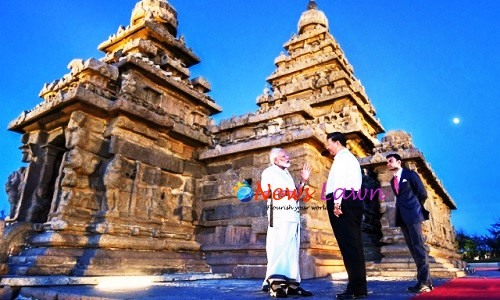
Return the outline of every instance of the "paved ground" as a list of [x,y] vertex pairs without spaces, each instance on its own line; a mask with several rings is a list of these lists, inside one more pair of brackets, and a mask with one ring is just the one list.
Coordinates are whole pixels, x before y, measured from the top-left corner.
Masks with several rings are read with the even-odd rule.
[[[127,290],[125,281],[122,287],[110,291],[100,290],[93,286],[66,286],[44,287],[23,287],[17,299],[21,300],[28,299],[80,300],[107,299],[151,299],[155,300],[162,299],[209,299],[228,300],[236,299],[240,300],[253,299],[271,299],[268,294],[260,291],[262,280],[252,279],[213,279],[207,280],[184,281],[157,283],[146,288]],[[415,283],[410,280],[406,280],[375,277],[370,277],[368,283],[369,299],[411,299],[414,295],[405,291],[407,287]],[[346,279],[333,279],[329,277],[324,278],[305,280],[301,283],[303,287],[314,292],[314,296],[308,299],[334,299],[336,293],[341,292],[346,288]],[[500,271],[480,271],[469,276],[473,277],[500,278]],[[435,279],[434,283],[435,287],[442,285],[448,279]],[[302,298],[299,296],[288,297],[294,299]]]

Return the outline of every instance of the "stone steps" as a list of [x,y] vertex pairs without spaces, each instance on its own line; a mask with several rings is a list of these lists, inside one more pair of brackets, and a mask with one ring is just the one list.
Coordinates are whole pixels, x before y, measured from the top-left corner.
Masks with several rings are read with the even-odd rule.
[[[416,267],[413,262],[413,264],[375,264],[368,266],[367,264],[367,276],[377,276],[400,277],[416,277]],[[461,277],[466,275],[464,271],[453,267],[444,266],[437,264],[430,264],[430,269],[431,277],[440,278],[448,278]]]
[[[55,274],[66,275],[70,275],[72,271],[77,264],[77,257],[70,256],[40,255],[41,256],[33,255],[26,255],[22,254],[19,256],[14,256],[9,258],[8,264],[9,274],[14,275],[50,275]],[[31,251],[32,254],[37,251]]]
[[[416,268],[415,264],[412,260],[412,262],[402,263],[382,263],[374,264],[374,268],[383,269],[397,269],[402,270]],[[454,265],[450,263],[445,264],[435,263],[429,263],[430,268],[433,269],[440,268],[451,269],[455,269]]]
[[53,248],[29,248],[18,256],[10,257],[7,265],[9,275],[124,275],[141,275],[186,272],[209,272],[210,268],[202,257],[201,253],[180,252],[142,251],[99,249]]
[[130,265],[125,264],[123,265],[94,265],[80,266],[75,264],[57,265],[13,265],[9,266],[9,274],[19,276],[23,275],[27,276],[36,275],[64,275],[87,276],[120,275],[156,275],[169,273],[192,272],[209,272],[210,268],[206,264],[194,263],[188,263],[172,265],[167,262],[156,265],[150,264],[143,261],[142,264]]
[[72,256],[77,257],[83,255],[84,251],[84,249],[72,248],[55,248],[39,247],[37,248],[29,248],[25,250],[21,253],[21,255],[26,256],[44,255],[51,256]]
[[109,265],[105,266],[101,265],[93,265],[78,267],[72,271],[72,275],[79,276],[113,276],[118,274],[123,275],[157,275],[175,273],[182,273],[209,272],[210,268],[206,265],[194,264],[188,264],[176,265],[174,266],[165,264],[159,265],[154,265],[144,264],[142,265]]
[[[415,271],[406,271],[394,269],[390,270],[391,269],[386,269],[382,270],[367,270],[367,275],[370,276],[396,277],[399,278],[416,278],[417,273],[415,268]],[[457,269],[455,270],[446,269],[431,269],[430,274],[431,272],[431,278],[449,278],[462,277],[466,275],[463,271]]]
[[57,274],[58,275],[71,275],[74,266],[68,266],[64,267],[56,266],[23,266],[15,265],[13,266],[9,266],[9,275],[28,276],[36,276],[34,275],[41,276],[39,275],[45,276]]
[[211,265],[223,265],[230,264],[235,265],[233,264],[240,265],[258,265],[267,264],[267,259],[265,255],[261,256],[240,256],[227,255],[223,256],[206,256],[207,262]]
[[205,261],[202,261],[195,257],[190,258],[176,259],[164,259],[134,258],[109,258],[93,257],[88,260],[88,265],[103,266],[111,268],[115,265],[121,265],[133,267],[136,266],[163,266],[161,267],[170,266],[175,267],[185,265],[206,265]]
[[76,264],[77,258],[73,257],[55,256],[18,256],[16,257],[11,257],[9,260],[9,264],[22,265],[24,264],[29,265],[37,264],[44,265],[70,265],[74,266]]

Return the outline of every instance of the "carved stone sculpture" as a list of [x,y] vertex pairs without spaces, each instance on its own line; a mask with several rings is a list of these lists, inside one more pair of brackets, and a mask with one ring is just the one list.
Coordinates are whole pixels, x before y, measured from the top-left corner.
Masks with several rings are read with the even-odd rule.
[[19,170],[15,171],[9,175],[8,179],[5,185],[5,190],[7,194],[10,207],[10,211],[8,216],[7,221],[11,220],[15,218],[15,214],[19,203],[20,195],[23,189],[24,173],[26,169],[25,167],[21,167]]

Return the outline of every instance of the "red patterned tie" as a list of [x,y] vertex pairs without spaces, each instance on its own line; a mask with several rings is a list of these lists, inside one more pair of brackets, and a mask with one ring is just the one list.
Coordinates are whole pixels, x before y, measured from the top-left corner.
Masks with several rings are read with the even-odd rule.
[[399,194],[399,184],[398,177],[395,175],[393,178],[394,189],[395,189],[396,194]]

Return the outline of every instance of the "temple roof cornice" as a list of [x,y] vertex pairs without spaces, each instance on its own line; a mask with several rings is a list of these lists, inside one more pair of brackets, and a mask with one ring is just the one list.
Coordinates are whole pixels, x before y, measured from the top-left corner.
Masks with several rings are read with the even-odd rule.
[[111,53],[115,52],[123,48],[128,42],[138,38],[152,38],[160,44],[174,52],[185,64],[187,68],[193,65],[197,64],[202,60],[189,48],[187,48],[182,38],[177,39],[164,27],[162,25],[146,19],[140,19],[136,24],[125,27],[116,34],[109,37],[108,40],[102,43],[98,47],[98,49],[104,52]]
[[[173,77],[167,72],[157,67],[149,58],[143,57],[138,54],[121,58],[119,62],[115,64],[118,67],[122,68],[129,64],[131,64],[141,68],[151,75],[155,75],[157,81],[161,83],[166,83],[187,95],[194,101],[204,106],[210,110],[212,114],[217,113],[222,111],[222,108],[217,104],[207,95],[194,89],[194,86],[188,86],[177,77]],[[201,80],[196,78],[192,80]]]

